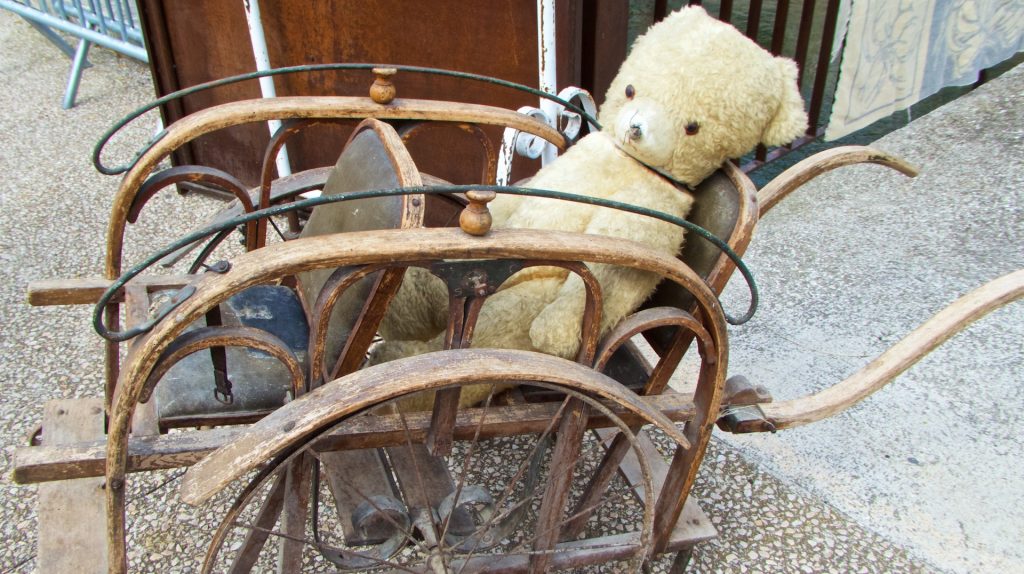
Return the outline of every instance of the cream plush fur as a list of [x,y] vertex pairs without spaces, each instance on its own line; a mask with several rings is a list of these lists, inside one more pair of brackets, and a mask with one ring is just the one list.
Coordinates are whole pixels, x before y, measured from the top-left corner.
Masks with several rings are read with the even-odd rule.
[[[694,187],[728,159],[743,155],[759,143],[779,145],[798,137],[806,128],[806,117],[796,81],[798,71],[792,61],[770,55],[732,27],[709,16],[702,8],[690,6],[671,15],[638,39],[610,88],[598,117],[604,130],[586,136],[530,180],[529,187],[569,192],[630,203],[685,218],[692,204],[692,196],[654,171],[659,171]],[[473,339],[473,347],[500,347],[538,351],[572,359],[577,352],[585,297],[582,282],[577,275],[536,267],[519,273],[485,303]],[[559,230],[619,237],[643,243],[651,249],[675,255],[683,244],[683,230],[673,225],[642,216],[604,208],[540,198],[501,196],[490,204],[496,227]],[[443,284],[423,270],[410,270],[380,329],[386,342],[377,348],[371,360],[376,363],[442,348],[448,299]],[[639,307],[654,290],[659,277],[619,267],[591,264],[605,297],[602,333]],[[484,397],[464,392],[464,403],[476,402]]]

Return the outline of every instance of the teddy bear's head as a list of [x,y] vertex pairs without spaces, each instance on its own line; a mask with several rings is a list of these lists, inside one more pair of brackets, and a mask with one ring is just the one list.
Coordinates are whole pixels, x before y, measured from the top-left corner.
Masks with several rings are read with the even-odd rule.
[[797,67],[792,60],[773,56],[731,26],[711,17],[701,7],[688,7],[674,13],[654,26],[634,43],[632,50],[610,87],[599,116],[604,129],[625,152],[689,185],[696,185],[719,167],[726,159],[740,157],[760,143],[771,146],[788,143],[805,132],[807,120],[797,82]]

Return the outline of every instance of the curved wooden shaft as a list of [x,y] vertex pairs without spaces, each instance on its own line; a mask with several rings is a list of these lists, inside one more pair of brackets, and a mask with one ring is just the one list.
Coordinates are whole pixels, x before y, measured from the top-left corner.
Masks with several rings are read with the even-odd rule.
[[820,420],[843,411],[881,388],[938,346],[973,322],[995,309],[1024,296],[1024,268],[994,280],[965,295],[938,313],[863,368],[843,381],[821,392],[798,399],[760,405],[764,415],[778,429],[795,427]]
[[122,245],[126,216],[142,183],[162,160],[176,149],[202,135],[231,126],[277,119],[281,120],[310,118],[325,119],[357,119],[366,118],[438,121],[511,127],[540,137],[562,148],[567,145],[564,136],[552,127],[526,115],[492,106],[411,99],[397,99],[385,107],[365,98],[349,97],[301,97],[297,96],[235,102],[212,107],[190,115],[169,126],[164,136],[145,152],[134,166],[124,177],[114,200],[107,235],[108,250],[105,275],[111,279],[120,274]]
[[694,335],[699,338],[700,344],[712,354],[714,346],[710,335],[701,323],[689,313],[682,310],[670,307],[655,307],[639,311],[625,318],[603,337],[593,368],[600,371],[604,369],[615,353],[622,345],[634,336],[648,330],[661,327],[672,326],[683,327]]
[[161,190],[172,185],[183,182],[196,183],[208,183],[224,189],[235,196],[237,201],[241,203],[244,212],[251,212],[254,208],[246,185],[230,174],[219,169],[206,166],[194,165],[182,165],[166,169],[155,174],[143,183],[130,206],[127,217],[128,223],[135,223],[147,202]]
[[767,212],[793,191],[817,176],[840,167],[863,163],[876,163],[896,170],[910,177],[915,177],[919,172],[914,166],[896,157],[866,146],[843,146],[821,152],[799,162],[776,177],[759,191],[757,197],[760,208],[760,217],[764,217]]
[[394,398],[453,385],[506,382],[549,383],[565,387],[616,403],[660,429],[684,448],[691,444],[666,416],[646,404],[636,395],[612,379],[589,368],[561,358],[525,351],[490,349],[455,349],[410,357],[370,367],[318,388],[283,406],[247,429],[236,439],[208,456],[186,472],[180,490],[181,499],[190,504],[200,504],[252,469],[329,428],[346,417]]

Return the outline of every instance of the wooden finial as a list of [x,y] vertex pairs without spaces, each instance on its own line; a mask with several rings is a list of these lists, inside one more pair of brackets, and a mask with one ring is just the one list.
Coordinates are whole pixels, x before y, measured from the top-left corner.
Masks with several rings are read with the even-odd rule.
[[474,190],[466,193],[469,203],[460,214],[459,222],[462,230],[471,235],[478,236],[482,236],[488,233],[491,227],[492,221],[492,217],[486,205],[496,197],[495,191],[484,191]]
[[373,101],[379,104],[383,105],[391,103],[396,97],[397,91],[391,79],[398,71],[394,68],[372,68],[376,78],[370,89],[370,96]]

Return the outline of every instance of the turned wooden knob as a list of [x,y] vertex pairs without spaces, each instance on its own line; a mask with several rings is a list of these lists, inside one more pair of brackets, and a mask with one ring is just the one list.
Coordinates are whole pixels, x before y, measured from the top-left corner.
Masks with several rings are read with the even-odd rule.
[[474,190],[466,193],[469,203],[460,214],[459,221],[461,229],[467,233],[476,236],[482,236],[489,232],[492,222],[492,217],[486,205],[496,197],[495,191],[480,191]]
[[382,105],[391,103],[396,97],[397,91],[391,79],[397,73],[397,69],[393,68],[372,68],[376,78],[370,89],[370,96],[373,101]]

